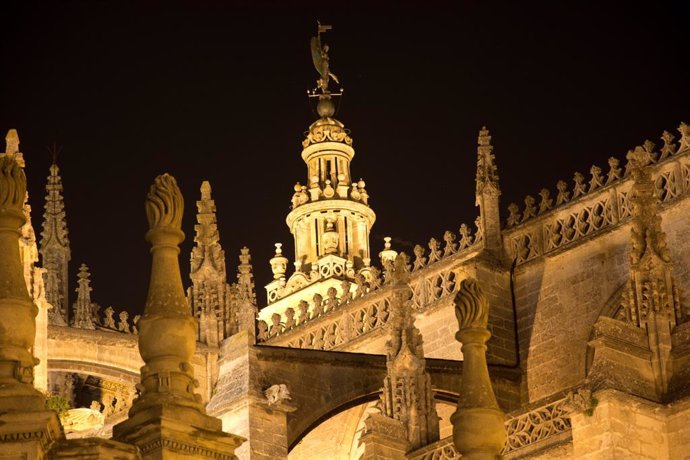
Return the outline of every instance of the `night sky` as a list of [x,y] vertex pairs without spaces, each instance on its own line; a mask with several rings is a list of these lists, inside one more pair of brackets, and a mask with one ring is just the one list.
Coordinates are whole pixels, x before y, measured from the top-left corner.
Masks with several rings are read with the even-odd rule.
[[139,312],[145,300],[150,267],[143,200],[155,176],[167,171],[176,177],[186,200],[183,229],[187,235],[180,259],[186,286],[200,182],[210,180],[218,209],[220,233],[232,282],[240,246],[252,248],[260,302],[263,306],[274,242],[283,242],[292,259],[292,239],[285,222],[295,181],[306,182],[306,167],[300,157],[302,135],[316,116],[306,96],[317,78],[309,53],[309,39],[315,32],[317,19],[335,27],[323,37],[331,48],[331,68],[346,88],[336,116],[351,130],[356,154],[352,166],[354,178],[364,177],[378,219],[372,231],[372,253],[379,253],[386,235],[394,236],[394,248],[411,252],[412,246],[475,221],[474,182],[477,131],[485,124],[491,131],[501,180],[503,218],[508,204],[547,187],[553,191],[559,178],[571,183],[575,170],[587,174],[593,162],[606,171],[610,155],[623,159],[628,150],[648,139],[658,143],[662,130],[675,131],[681,121],[690,122],[690,8],[688,2],[651,2],[645,7],[622,3],[544,2],[459,2],[371,3],[329,2],[287,6],[282,2],[237,3],[211,0],[182,2],[3,2],[0,35],[0,132],[17,127],[25,156],[34,228],[40,232],[50,155],[47,148],[55,142],[62,149],[57,162],[61,168],[72,251],[70,304],[74,300],[78,265],[85,261],[92,271],[93,301]]

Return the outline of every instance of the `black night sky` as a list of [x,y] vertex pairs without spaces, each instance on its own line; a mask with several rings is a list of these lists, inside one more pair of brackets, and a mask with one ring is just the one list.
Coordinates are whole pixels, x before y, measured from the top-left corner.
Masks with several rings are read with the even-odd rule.
[[686,2],[613,3],[553,2],[372,2],[368,4],[345,3],[188,1],[184,2],[3,2],[0,35],[0,131],[17,128],[25,157],[34,227],[40,233],[50,155],[46,147],[54,142],[63,148],[58,160],[63,179],[72,252],[71,289],[75,288],[79,263],[91,266],[94,302],[135,311],[142,309],[148,284],[149,258],[143,200],[153,177],[167,171],[176,177],[187,202],[183,231],[187,234],[180,260],[186,286],[200,182],[210,180],[218,209],[219,228],[232,282],[240,246],[252,248],[260,304],[266,303],[262,287],[269,279],[273,242],[283,241],[291,258],[292,240],[285,222],[295,181],[306,181],[306,168],[300,157],[302,134],[316,117],[305,94],[317,78],[309,53],[309,39],[315,32],[317,19],[335,27],[323,37],[331,48],[331,67],[347,90],[336,115],[352,132],[356,154],[352,167],[354,177],[364,177],[378,220],[372,232],[372,251],[378,254],[385,234],[395,237],[394,248],[411,252],[411,246],[475,220],[474,181],[477,131],[485,124],[491,131],[501,179],[503,212],[510,201],[519,202],[562,179],[571,182],[575,170],[587,175],[593,162],[607,171],[607,157],[619,157],[646,139],[659,143],[662,130],[675,131],[681,121],[690,122],[690,5]]

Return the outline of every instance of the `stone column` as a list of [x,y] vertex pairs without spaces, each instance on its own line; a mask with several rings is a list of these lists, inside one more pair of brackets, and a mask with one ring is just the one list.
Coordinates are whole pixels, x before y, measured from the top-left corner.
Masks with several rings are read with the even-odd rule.
[[455,338],[462,343],[462,351],[464,358],[461,390],[457,410],[451,417],[453,428],[453,440],[456,448],[467,460],[483,460],[496,459],[504,445],[507,437],[504,424],[505,415],[498,406],[489,376],[486,358],[486,343],[491,335],[487,328],[489,308],[488,300],[475,280],[470,278],[462,281],[459,291],[454,299],[456,316],[459,324],[459,330]]
[[193,391],[198,385],[190,362],[196,347],[196,321],[192,316],[184,295],[178,261],[179,245],[185,237],[181,230],[183,200],[173,176],[165,174],[156,178],[146,199],[146,212],[150,229],[145,238],[152,244],[152,267],[148,296],[143,315],[139,323],[139,350],[145,364],[141,370],[141,383],[137,385],[140,395],[134,402],[127,420],[113,427],[113,438],[139,446],[143,459],[235,459],[234,450],[244,441],[241,437],[222,432],[221,421],[206,414],[199,395]]
[[26,177],[13,156],[7,155],[0,157],[0,371],[0,440],[2,444],[0,455],[10,458],[39,459],[45,458],[46,451],[54,441],[64,437],[56,412],[45,410],[44,396],[33,387],[34,367],[38,362],[32,354],[36,330],[35,320],[38,310],[27,291],[19,250],[20,227],[26,222],[23,207],[26,190]]

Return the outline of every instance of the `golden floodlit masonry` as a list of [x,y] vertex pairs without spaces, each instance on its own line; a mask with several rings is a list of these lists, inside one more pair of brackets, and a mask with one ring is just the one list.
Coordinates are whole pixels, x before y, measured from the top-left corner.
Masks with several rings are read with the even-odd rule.
[[[300,144],[307,175],[294,185],[286,223],[294,243],[294,260],[288,260],[279,241],[269,261],[274,276],[264,284],[267,296],[257,295],[250,250],[237,241],[221,240],[221,229],[242,221],[242,216],[216,215],[216,203],[228,192],[201,179],[189,279],[183,284],[179,263],[184,198],[174,178],[166,173],[156,178],[144,200],[152,255],[148,297],[126,306],[109,304],[90,285],[100,274],[83,259],[72,265],[62,178],[56,162],[49,168],[40,242],[33,230],[19,135],[10,128],[0,166],[0,459],[240,459],[265,460],[380,459],[438,460],[455,459],[682,459],[690,453],[690,222],[690,126],[682,122],[675,133],[663,131],[659,147],[647,139],[622,159],[609,157],[606,169],[594,164],[587,175],[575,172],[571,184],[562,181],[502,210],[497,158],[489,129],[481,127],[477,140],[475,194],[477,217],[402,253],[390,236],[377,248],[369,240],[376,218],[366,184],[351,166],[355,153],[351,132],[335,116],[342,85],[331,67],[331,50],[324,38],[332,26],[320,24],[311,42],[311,56],[319,78],[309,94],[318,115]],[[239,257],[227,266],[225,248]],[[143,315],[129,315],[137,305],[144,305]]]

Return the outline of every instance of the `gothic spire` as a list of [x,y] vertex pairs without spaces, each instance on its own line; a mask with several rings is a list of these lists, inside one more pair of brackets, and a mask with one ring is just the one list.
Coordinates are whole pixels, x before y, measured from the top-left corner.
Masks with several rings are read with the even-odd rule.
[[480,214],[478,221],[478,226],[482,236],[484,249],[495,257],[502,258],[502,241],[500,223],[499,203],[498,199],[500,195],[499,179],[489,131],[485,126],[479,132],[477,154],[476,189],[476,204],[479,208]]
[[415,319],[411,309],[412,292],[408,284],[409,278],[408,258],[404,253],[400,253],[391,265],[392,299],[390,305],[390,316],[386,328],[389,339],[386,343],[387,371],[380,403],[380,414],[378,418],[388,425],[399,425],[403,430],[394,428],[390,431],[404,433],[407,452],[436,441],[439,437],[438,417],[435,406],[430,377],[426,371],[421,332],[414,324]]
[[243,246],[239,255],[240,263],[237,270],[237,293],[236,312],[237,332],[244,331],[248,331],[252,336],[255,334],[256,320],[258,312],[256,301],[255,285],[253,279],[251,260],[249,248]]
[[68,234],[61,176],[60,177],[58,164],[54,163],[50,166],[50,173],[47,179],[45,208],[43,218],[40,245],[40,252],[43,262],[46,297],[48,301],[53,307],[53,313],[50,320],[54,324],[64,324],[68,319],[68,307],[69,303],[68,286],[68,265],[71,258],[70,244]]
[[95,327],[92,316],[92,310],[93,308],[91,298],[90,275],[87,264],[82,263],[79,270],[78,277],[77,298],[73,307],[73,319],[72,324],[74,327],[86,329],[95,329]]
[[476,185],[477,205],[480,205],[480,194],[488,193],[500,195],[499,179],[495,162],[495,157],[493,153],[493,147],[491,144],[491,137],[488,130],[485,126],[479,131],[478,142],[478,147],[477,151],[478,155],[476,177]]
[[224,251],[220,245],[216,217],[216,205],[211,196],[211,184],[207,181],[203,181],[200,188],[202,198],[197,201],[197,225],[195,225],[195,244],[191,254],[191,266],[190,277],[193,285],[189,288],[188,296],[193,312],[198,321],[197,340],[210,345],[218,345],[229,333],[232,328],[233,320],[231,316],[229,299],[230,291],[227,281]]
[[195,246],[191,255],[192,273],[197,273],[200,271],[209,271],[219,274],[217,275],[225,278],[225,261],[224,252],[220,244],[216,218],[216,206],[214,201],[211,196],[211,184],[207,181],[203,181],[200,188],[201,194],[201,199],[197,201],[197,223],[195,226]]
[[246,296],[252,303],[256,303],[255,285],[253,279],[253,268],[251,262],[251,257],[249,248],[243,246],[239,255],[240,263],[238,266],[238,270],[237,277],[241,295]]
[[627,156],[629,161],[630,171],[634,181],[630,198],[632,206],[633,221],[632,230],[632,246],[630,254],[631,264],[636,265],[647,255],[652,253],[666,263],[670,261],[669,251],[666,245],[665,235],[661,228],[661,218],[658,213],[659,209],[658,199],[655,193],[655,187],[650,168],[648,166],[651,162],[650,152],[641,147],[637,147],[634,151],[630,151]]

